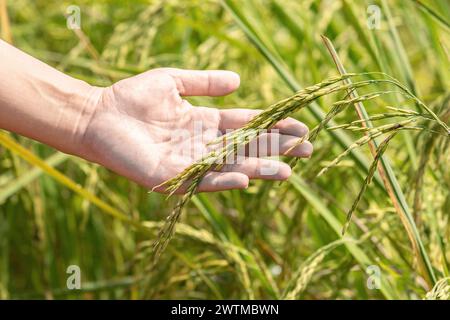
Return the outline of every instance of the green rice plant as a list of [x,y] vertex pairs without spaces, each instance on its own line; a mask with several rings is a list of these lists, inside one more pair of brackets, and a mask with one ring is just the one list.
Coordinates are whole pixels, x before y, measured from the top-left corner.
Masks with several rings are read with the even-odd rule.
[[[352,213],[356,207],[365,189],[367,183],[369,183],[379,160],[381,165],[378,170],[383,180],[385,187],[410,239],[414,251],[425,278],[428,280],[429,285],[433,285],[436,281],[432,266],[417,229],[412,215],[409,209],[404,196],[389,162],[383,155],[385,146],[389,143],[390,138],[386,139],[382,148],[378,149],[376,140],[372,139],[369,142],[370,150],[374,158],[372,167],[360,193],[347,215],[347,222],[351,217]],[[410,95],[419,106],[429,113],[444,130],[445,134],[450,135],[450,129],[433,111],[416,97],[413,93],[415,90],[411,77],[410,65],[406,63],[407,77],[409,83],[412,87],[413,92],[404,86],[400,85],[398,86]],[[327,37],[322,36],[324,42],[327,47],[340,74],[345,74],[346,71],[331,41]],[[387,4],[383,0],[383,6],[387,12],[394,40],[403,60],[407,60],[396,30],[392,26],[392,18]],[[362,102],[357,102],[355,105],[356,112],[361,120],[366,120],[361,124],[370,129],[372,125],[368,119],[369,117]],[[359,96],[355,91],[349,91],[349,95],[356,98]],[[348,78],[346,82],[352,82]]]
[[[178,175],[156,187],[165,186],[170,196],[182,186],[188,183],[188,189],[166,220],[166,224],[161,230],[154,244],[151,266],[155,265],[174,233],[176,223],[179,221],[183,207],[193,196],[204,175],[211,170],[219,170],[230,156],[234,158],[237,154],[237,150],[257,137],[264,130],[270,129],[278,122],[292,115],[322,96],[328,95],[337,92],[350,90],[350,92],[358,88],[379,83],[390,83],[402,89],[404,93],[417,101],[428,113],[430,117],[443,127],[447,135],[450,134],[448,126],[437,117],[434,112],[421,102],[408,90],[396,80],[391,78],[386,80],[370,80],[338,84],[344,82],[352,77],[360,76],[365,74],[343,74],[338,77],[331,78],[315,85],[302,89],[294,95],[272,105],[251,120],[243,127],[225,135],[210,143],[212,145],[223,143],[222,148],[216,148],[199,161],[191,165]],[[390,124],[370,129],[365,136],[356,141],[339,156],[319,172],[319,176],[333,166],[337,165],[343,157],[347,155],[354,149],[372,141],[377,137],[390,132],[394,132],[378,149],[373,163],[369,169],[369,174],[360,193],[348,214],[347,222],[344,227],[343,233],[348,225],[352,214],[363,194],[367,185],[373,177],[378,161],[386,149],[388,143],[397,131],[404,129],[412,129],[406,125],[416,120],[417,114],[409,113],[413,118],[394,124]],[[349,99],[339,101],[334,103],[331,110],[313,132],[310,136],[315,139],[320,130],[326,126],[329,122],[347,106],[376,98],[383,94],[390,93],[390,91],[383,91],[361,96],[353,96]],[[299,142],[303,141],[302,137]]]

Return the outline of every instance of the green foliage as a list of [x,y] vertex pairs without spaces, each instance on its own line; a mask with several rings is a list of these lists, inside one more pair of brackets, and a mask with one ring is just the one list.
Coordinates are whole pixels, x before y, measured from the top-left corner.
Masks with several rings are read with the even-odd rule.
[[[448,278],[450,223],[450,156],[448,135],[441,128],[448,125],[450,117],[449,33],[450,5],[444,1],[342,1],[328,0],[286,1],[277,0],[215,1],[42,1],[17,0],[8,2],[10,38],[16,46],[69,74],[97,85],[104,85],[152,68],[167,66],[197,69],[229,69],[240,73],[242,86],[235,94],[222,98],[192,98],[192,103],[223,107],[265,108],[307,86],[338,75],[333,60],[322,42],[321,35],[329,36],[347,72],[364,73],[372,80],[380,78],[366,73],[375,71],[386,73],[400,80],[408,91],[421,100],[410,100],[398,91],[374,97],[373,92],[394,90],[387,83],[375,83],[358,90],[366,111],[375,128],[360,129],[367,119],[359,119],[351,108],[355,101],[344,93],[322,96],[294,115],[310,127],[323,130],[314,141],[315,152],[311,160],[299,162],[289,183],[253,182],[247,190],[196,195],[187,203],[171,241],[155,267],[149,269],[149,253],[165,218],[169,215],[178,200],[147,191],[105,169],[76,158],[59,154],[47,147],[17,136],[4,133],[0,135],[0,298],[236,298],[364,299],[368,298],[407,299],[448,297],[448,281],[442,280],[432,285],[420,268],[407,231],[375,168],[373,155],[361,144],[347,152],[348,156],[335,163],[331,162],[356,142],[384,127],[388,136],[396,124],[414,119],[392,139],[379,145],[395,176],[417,233],[436,279]],[[82,36],[66,28],[65,7],[74,4],[81,8]],[[67,266],[79,264],[82,274],[82,290],[66,290]],[[380,29],[370,29],[366,26],[367,6],[377,4],[381,10]],[[381,286],[379,290],[367,288],[366,267],[377,265],[381,271]],[[344,240],[339,240],[350,208],[353,216]],[[317,178],[318,171],[332,164],[334,168]]]

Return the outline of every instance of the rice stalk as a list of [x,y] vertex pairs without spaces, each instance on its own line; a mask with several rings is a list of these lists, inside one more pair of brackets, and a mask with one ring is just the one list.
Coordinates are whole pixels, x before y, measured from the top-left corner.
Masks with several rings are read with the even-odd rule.
[[182,209],[194,194],[200,181],[200,177],[195,180],[192,183],[189,187],[186,194],[182,196],[181,200],[177,203],[174,209],[171,214],[167,217],[166,222],[163,227],[158,234],[157,239],[153,245],[152,256],[152,268],[158,260],[161,254],[166,248],[168,243],[173,236],[175,230],[175,226],[179,220],[181,215]]
[[[417,116],[416,115],[409,114],[401,112],[395,113],[397,112],[385,112],[387,113],[383,113],[371,115],[368,119],[372,122],[375,121],[384,120],[392,118],[411,118],[415,117]],[[345,124],[337,125],[332,127],[328,127],[327,130],[336,130],[340,129],[351,130],[355,130],[355,131],[361,128],[361,126],[360,128],[361,123],[365,121],[365,119],[361,120],[355,120],[351,122]],[[432,120],[429,115],[425,114],[419,114],[418,112],[417,117],[421,117],[427,120]]]
[[239,147],[244,146],[257,137],[259,133],[272,127],[278,122],[286,118],[293,113],[298,111],[308,105],[308,104],[322,96],[351,88],[366,86],[372,84],[375,80],[362,81],[349,85],[334,85],[347,78],[357,76],[357,74],[347,74],[338,77],[334,77],[312,86],[303,89],[293,96],[274,104],[248,122],[248,124],[241,128],[225,135],[209,144],[216,145],[221,142],[224,143],[224,147],[215,149],[199,161],[191,165],[182,172],[171,179],[154,188],[165,186],[165,191],[171,195],[184,185],[191,181],[186,192],[182,197],[166,220],[166,224],[161,230],[154,244],[154,248],[150,265],[154,266],[173,235],[175,225],[179,221],[183,207],[195,193],[203,177],[209,170],[214,169],[218,170],[230,156],[235,156]]
[[[348,99],[341,100],[336,102],[332,104],[330,111],[326,114],[325,118],[313,129],[309,133],[308,139],[311,143],[315,141],[318,135],[329,123],[332,119],[342,112],[349,106],[359,102],[372,100],[381,96],[381,95],[390,93],[395,91],[380,91]],[[357,130],[356,124],[361,124],[364,120],[356,120],[346,124],[338,125],[328,128],[328,130],[343,129],[350,129]],[[288,153],[292,150],[299,145],[305,141],[305,137],[301,137],[292,147],[288,149],[286,153]],[[292,169],[296,169],[295,168],[300,160],[297,158],[293,158],[289,163]],[[379,115],[379,119],[384,119],[389,117],[386,113],[385,116]],[[403,113],[398,112],[398,115],[403,117]],[[348,151],[350,152],[355,149],[352,148]],[[384,79],[379,81],[384,82]],[[391,83],[391,80],[386,82]],[[348,150],[352,145],[346,149]]]
[[376,155],[370,167],[369,172],[358,195],[353,204],[350,210],[348,211],[345,223],[342,230],[342,235],[344,235],[350,223],[353,213],[356,209],[361,199],[372,179],[375,173],[380,159],[386,150],[390,141],[399,131],[398,129],[392,133],[378,146]]
[[[413,249],[423,275],[429,285],[432,285],[437,281],[429,258],[424,246],[405,198],[393,171],[387,159],[381,156],[380,163],[378,170],[387,191],[411,242]],[[340,74],[345,74],[346,71],[331,41],[326,36],[321,36]],[[440,120],[432,110],[423,103],[407,88],[399,84],[408,94],[414,98],[418,105],[424,109],[445,129],[447,134],[450,135],[450,131],[447,125]],[[370,118],[369,117],[362,103],[356,103],[355,107],[358,117],[362,120],[366,120],[363,125],[368,127],[372,126],[371,122],[366,119]],[[374,140],[369,143],[370,151],[375,159],[376,153],[377,142]],[[353,96],[357,96],[356,90],[350,93]],[[388,10],[386,3],[383,1],[384,7]],[[393,32],[397,37],[395,27]],[[352,82],[348,78],[346,82]]]
[[331,110],[327,114],[325,118],[320,122],[318,126],[311,131],[309,141],[314,142],[321,130],[326,127],[331,120],[333,118],[345,110],[348,106],[352,105],[357,102],[366,101],[376,98],[387,92],[377,92],[361,96],[343,100],[333,103]]
[[[359,75],[383,75],[389,79],[384,79],[372,80],[374,84],[384,83],[394,85],[402,91],[387,90],[371,93],[359,96],[355,94],[356,88],[363,85],[360,84],[348,90],[347,96],[351,96],[351,98],[338,101],[333,103],[332,107],[321,122],[309,133],[309,141],[314,142],[320,131],[324,129],[333,118],[343,111],[350,105],[359,105],[363,102],[377,98],[384,94],[393,93],[398,93],[412,99],[425,110],[428,114],[420,113],[416,111],[387,106],[387,108],[398,112],[395,114],[386,114],[373,116],[375,120],[379,120],[394,116],[413,117],[420,117],[438,122],[438,126],[442,127],[445,131],[447,135],[450,135],[450,129],[432,110],[421,101],[409,90],[396,79],[382,72],[366,72]],[[370,123],[371,119],[361,106],[356,109],[361,119],[346,124],[334,126],[328,130],[341,129],[350,129],[354,131],[360,130],[364,132],[366,123]],[[289,163],[294,169],[300,159],[295,158]],[[304,137],[288,150],[288,152],[293,149],[304,141]],[[376,142],[368,141],[372,151],[376,146]],[[354,143],[346,149],[351,153],[354,149]],[[355,124],[363,125],[363,127],[356,127]],[[348,78],[342,81],[350,81]]]
[[199,161],[191,165],[182,172],[171,179],[162,183],[154,188],[165,186],[165,191],[171,195],[184,185],[190,181],[186,194],[182,197],[166,220],[166,224],[161,230],[154,244],[151,265],[155,265],[174,233],[174,227],[179,220],[184,206],[195,193],[203,177],[209,170],[214,169],[219,170],[221,167],[230,156],[235,156],[239,147],[244,146],[257,137],[259,133],[272,127],[279,121],[284,119],[303,108],[320,97],[329,94],[353,88],[367,86],[382,80],[371,80],[361,81],[350,84],[335,85],[348,78],[357,76],[359,74],[348,74],[337,77],[333,77],[320,83],[314,85],[300,90],[297,94],[274,104],[248,122],[244,127],[227,134],[209,144],[212,145],[225,144],[222,148],[217,148],[211,152]]
[[[257,137],[259,133],[272,127],[279,121],[300,110],[320,97],[340,91],[350,90],[374,84],[385,83],[393,84],[403,90],[406,95],[413,97],[411,93],[407,92],[395,79],[374,79],[339,85],[335,85],[337,82],[344,81],[352,77],[371,74],[369,73],[363,73],[357,74],[348,73],[339,77],[334,77],[315,85],[303,89],[293,96],[280,101],[271,106],[248,122],[244,127],[227,134],[209,143],[209,145],[226,144],[221,150],[215,150],[210,153],[200,161],[191,165],[181,173],[174,177],[153,188],[166,186],[165,191],[171,195],[176,191],[187,181],[205,174],[214,165],[216,165],[216,169],[220,169],[223,164],[225,159],[236,151],[238,147],[247,144],[253,139]],[[337,101],[330,112],[326,116],[319,126],[313,130],[313,138],[315,139],[319,131],[335,116],[343,110],[347,106],[351,104],[376,98],[384,94],[394,92],[392,91],[380,91],[358,97],[353,97],[350,99]],[[431,110],[432,117],[438,118]],[[298,142],[305,141],[302,137]],[[447,126],[443,128],[447,131]]]
[[417,120],[414,118],[404,120],[397,123],[388,124],[377,127],[372,128],[356,127],[347,127],[347,129],[351,129],[355,131],[364,131],[365,135],[357,140],[346,150],[340,154],[320,171],[317,176],[321,176],[322,175],[331,168],[339,164],[342,160],[345,157],[354,149],[358,148],[372,141],[376,138],[390,132],[404,129],[409,124]]
[[[333,77],[322,82],[305,88],[288,98],[282,100],[270,106],[264,111],[256,116],[244,126],[209,143],[210,146],[216,146],[216,148],[198,162],[194,163],[174,177],[155,187],[165,187],[165,191],[171,196],[184,185],[188,184],[187,190],[168,217],[164,226],[159,233],[154,244],[150,267],[155,266],[162,253],[173,236],[175,225],[179,221],[183,207],[195,193],[204,175],[211,170],[220,170],[226,160],[236,156],[238,148],[246,145],[262,132],[271,128],[277,123],[305,107],[320,97],[342,91],[353,92],[355,89],[375,84],[384,83],[392,84],[401,89],[406,96],[415,97],[393,78],[387,79],[373,79],[339,84],[339,82],[346,81],[353,77],[366,75],[371,73],[358,74],[354,73],[347,73],[337,77]],[[408,125],[417,119],[413,118],[394,124],[390,124],[374,128],[357,128],[353,130],[367,130],[366,135],[351,145],[331,163],[320,171],[319,176],[331,167],[337,165],[341,159],[357,148],[367,143],[371,143],[376,137],[394,130],[406,129]],[[320,130],[328,124],[331,119],[341,112],[349,105],[363,101],[374,99],[384,94],[393,91],[380,91],[360,96],[352,96],[348,99],[341,100],[334,103],[331,110],[319,125],[312,133],[312,141],[316,138]],[[305,137],[298,140],[303,143]]]

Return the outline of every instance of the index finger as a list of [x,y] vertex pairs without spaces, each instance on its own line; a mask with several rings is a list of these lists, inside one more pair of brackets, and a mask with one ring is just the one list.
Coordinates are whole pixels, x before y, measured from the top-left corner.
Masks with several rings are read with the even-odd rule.
[[183,96],[221,96],[226,95],[234,91],[239,87],[240,83],[239,75],[234,72],[226,70],[190,70],[170,68],[164,68],[163,70],[172,76],[176,80],[179,93]]

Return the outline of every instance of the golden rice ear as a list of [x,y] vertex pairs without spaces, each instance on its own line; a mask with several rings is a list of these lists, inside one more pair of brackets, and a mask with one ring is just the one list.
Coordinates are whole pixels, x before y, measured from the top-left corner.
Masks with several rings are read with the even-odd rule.
[[[321,122],[312,132],[309,137],[313,142],[319,133],[332,119],[345,110],[348,106],[371,100],[392,92],[388,90],[374,92],[360,96],[354,94],[355,89],[381,84],[390,84],[399,87],[395,81],[383,79],[373,79],[348,82],[350,78],[367,76],[363,74],[344,74],[305,88],[297,92],[292,96],[273,104],[253,118],[242,128],[226,134],[219,141],[228,141],[226,145],[221,144],[202,159],[188,167],[181,173],[161,184],[167,186],[166,190],[170,192],[169,196],[173,194],[179,187],[190,182],[187,193],[183,196],[167,219],[155,242],[151,265],[154,266],[172,237],[174,232],[175,224],[179,221],[183,207],[191,198],[204,176],[211,170],[220,166],[221,161],[230,157],[235,157],[238,149],[253,140],[261,131],[270,129],[275,124],[301,110],[319,98],[331,94],[341,92],[352,92],[346,95],[346,99],[335,102],[330,110]],[[349,146],[345,151],[319,172],[318,177],[330,168],[337,165],[342,159],[355,149],[365,144],[370,143],[377,137],[390,132],[403,129],[409,124],[417,120],[418,115],[410,115],[413,117],[396,124],[382,126],[375,128],[367,128],[366,135]],[[299,140],[304,141],[305,137]],[[216,143],[218,139],[212,142]]]
[[354,86],[365,86],[373,83],[371,82],[357,82],[353,85],[335,85],[347,78],[357,76],[357,74],[348,74],[334,77],[299,91],[294,95],[278,102],[270,106],[263,112],[259,114],[251,120],[242,128],[229,133],[223,136],[221,140],[230,142],[223,146],[219,145],[217,149],[210,152],[206,157],[191,165],[182,172],[170,179],[155,187],[156,188],[165,185],[170,197],[181,186],[191,181],[187,191],[167,218],[163,228],[160,231],[154,243],[150,267],[153,268],[170,240],[173,236],[176,224],[180,219],[183,207],[191,198],[197,189],[203,177],[211,170],[216,167],[220,167],[221,162],[231,156],[236,156],[238,148],[246,145],[257,136],[263,130],[270,129],[273,125],[295,113],[302,109],[320,97],[337,92],[342,91]]

